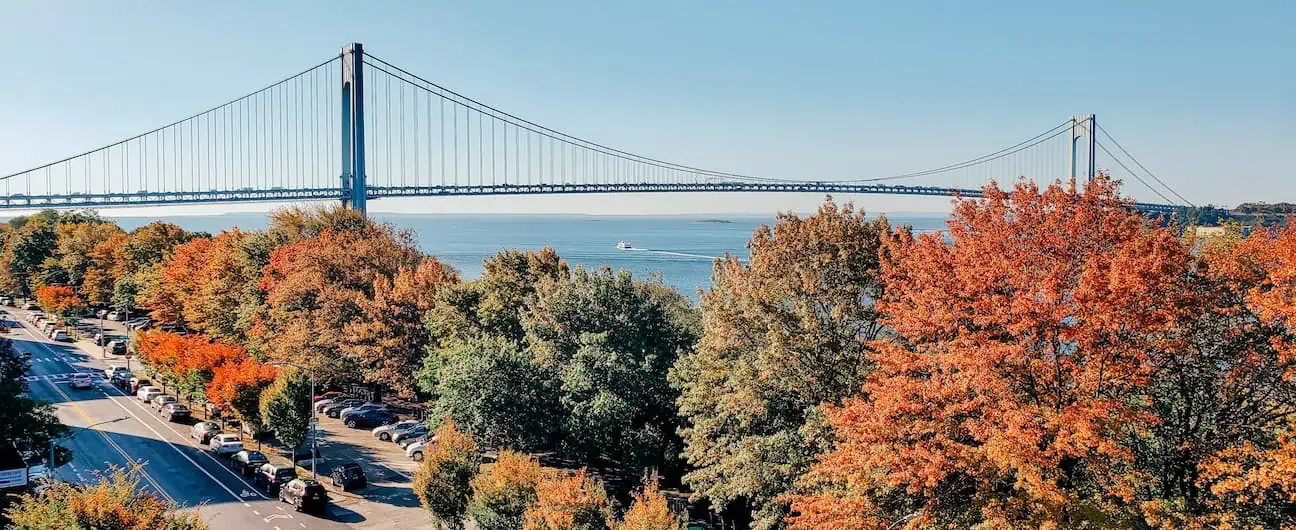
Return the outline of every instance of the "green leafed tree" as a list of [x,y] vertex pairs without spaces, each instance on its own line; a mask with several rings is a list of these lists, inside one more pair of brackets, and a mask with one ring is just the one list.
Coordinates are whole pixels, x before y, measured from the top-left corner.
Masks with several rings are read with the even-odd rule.
[[488,337],[457,344],[447,349],[437,370],[436,401],[433,408],[433,421],[451,419],[482,443],[489,446],[528,450],[538,450],[550,447],[556,437],[561,410],[557,396],[558,382],[553,373],[533,366],[529,355],[512,342],[498,337]]
[[67,429],[56,417],[52,406],[34,400],[26,396],[26,382],[22,379],[28,372],[28,364],[15,354],[11,339],[0,339],[0,440],[9,443],[25,441],[36,447],[48,446],[50,441],[66,433]]
[[712,287],[701,299],[703,335],[696,349],[679,360],[670,377],[680,390],[679,411],[684,418],[685,457],[694,469],[684,477],[699,497],[710,501],[716,508],[745,504],[753,509],[756,529],[784,528],[788,505],[779,500],[830,444],[818,409],[822,403],[835,403],[858,392],[873,364],[869,343],[883,332],[872,303],[883,293],[879,270],[879,247],[891,230],[885,218],[870,220],[850,206],[839,206],[829,200],[810,218],[781,214],[775,226],[758,228],[749,242],[750,260],[745,263],[731,256],[716,262]]
[[309,426],[312,399],[310,382],[300,371],[294,370],[281,373],[274,382],[261,393],[260,410],[261,417],[267,427],[275,433],[275,437],[288,448],[299,448],[306,440]]
[[589,463],[602,456],[620,463],[629,476],[640,476],[647,468],[674,468],[682,445],[675,431],[678,423],[675,404],[678,394],[666,377],[677,358],[692,349],[697,339],[697,313],[683,296],[658,281],[635,281],[628,271],[613,272],[607,268],[589,272],[578,267],[568,279],[540,282],[533,300],[527,307],[524,323],[535,366],[558,374],[565,431],[562,447]]

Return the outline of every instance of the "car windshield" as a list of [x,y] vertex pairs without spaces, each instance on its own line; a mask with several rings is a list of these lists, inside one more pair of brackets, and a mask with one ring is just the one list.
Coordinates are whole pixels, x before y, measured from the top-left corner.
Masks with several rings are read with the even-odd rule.
[[248,451],[245,456],[246,461],[251,462],[263,462],[268,461],[264,454],[258,451]]
[[275,471],[276,478],[296,477],[296,473],[295,469],[291,468],[282,468]]

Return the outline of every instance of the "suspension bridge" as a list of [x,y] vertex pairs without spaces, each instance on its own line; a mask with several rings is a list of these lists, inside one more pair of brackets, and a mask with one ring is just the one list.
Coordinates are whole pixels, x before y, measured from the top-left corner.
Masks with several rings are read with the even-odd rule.
[[1150,214],[1169,214],[1190,203],[1142,165],[1089,116],[1072,117],[1024,141],[984,155],[921,171],[829,181],[790,177],[746,175],[700,168],[629,152],[548,128],[465,96],[365,52],[361,44],[352,44],[327,60],[259,90],[147,132],[53,162],[0,177],[0,210],[69,209],[200,203],[279,201],[338,201],[363,212],[370,200],[392,197],[660,192],[809,192],[825,194],[877,194],[980,197],[983,184],[1026,178],[1046,183],[1060,177],[1092,178],[1102,162],[1122,168],[1115,177],[1134,180],[1165,202],[1136,202],[1132,207]]

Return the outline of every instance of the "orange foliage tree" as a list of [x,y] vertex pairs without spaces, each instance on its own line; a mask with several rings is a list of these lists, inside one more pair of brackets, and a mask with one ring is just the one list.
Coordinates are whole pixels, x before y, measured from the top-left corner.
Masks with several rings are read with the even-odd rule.
[[433,306],[437,295],[443,288],[455,285],[460,281],[459,275],[450,267],[431,257],[421,259],[416,267],[402,268],[393,279],[382,276],[375,279],[372,298],[359,298],[358,305],[363,315],[350,322],[346,329],[347,353],[352,356],[361,367],[366,380],[386,384],[397,391],[413,392],[416,380],[410,376],[422,367],[431,335],[424,321],[424,316]]
[[632,503],[625,513],[621,522],[614,527],[618,530],[683,530],[685,526],[684,518],[670,510],[669,504],[666,498],[659,490],[656,477],[650,475],[645,477],[643,489],[633,494]]
[[601,482],[589,477],[584,468],[573,474],[553,473],[536,487],[536,500],[532,505],[528,506],[524,514],[523,530],[596,530],[608,528],[608,521],[611,517],[610,506],[606,492]]
[[250,358],[245,358],[237,362],[223,364],[214,369],[212,381],[207,386],[207,398],[210,402],[224,406],[228,406],[236,412],[240,419],[251,426],[258,427],[263,423],[260,416],[260,398],[262,391],[274,381],[278,373],[277,367],[264,364]]
[[254,339],[264,343],[266,354],[273,359],[291,362],[309,369],[322,381],[343,380],[355,377],[357,362],[351,355],[337,355],[346,352],[351,339],[347,327],[361,313],[364,301],[373,299],[379,280],[395,278],[402,269],[415,269],[422,258],[410,233],[370,222],[359,228],[343,231],[325,230],[316,237],[280,247],[271,254],[259,284],[265,294],[266,308],[251,332]]
[[248,358],[243,347],[217,342],[199,334],[183,335],[157,330],[138,333],[135,340],[135,348],[142,359],[165,376],[177,386],[180,395],[195,399],[205,398],[204,390],[213,379],[217,368],[224,365],[238,363]]
[[988,185],[983,200],[959,200],[949,222],[949,244],[939,232],[915,237],[902,233],[887,244],[883,267],[887,288],[877,306],[897,338],[878,343],[878,366],[861,395],[825,412],[840,440],[802,482],[814,492],[794,497],[793,528],[886,528],[906,519],[910,527],[1062,527],[1095,520],[1102,526],[1121,526],[1139,476],[1128,471],[1133,456],[1122,440],[1156,421],[1137,404],[1156,368],[1150,357],[1159,335],[1171,329],[1185,310],[1183,280],[1189,265],[1187,248],[1170,232],[1151,227],[1118,198],[1116,183],[1100,176],[1080,191],[1057,183],[1043,190],[1022,182],[1009,193]]
[[37,288],[35,294],[38,302],[42,308],[63,317],[70,316],[84,310],[86,304],[72,287],[44,285]]

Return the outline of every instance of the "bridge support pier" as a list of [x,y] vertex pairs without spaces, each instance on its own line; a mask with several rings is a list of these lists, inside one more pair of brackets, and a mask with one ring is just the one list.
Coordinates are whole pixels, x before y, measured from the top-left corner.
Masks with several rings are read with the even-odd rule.
[[342,137],[341,148],[342,164],[341,187],[343,191],[342,204],[365,215],[367,204],[367,183],[365,171],[363,49],[361,43],[354,43],[343,48],[341,73]]

